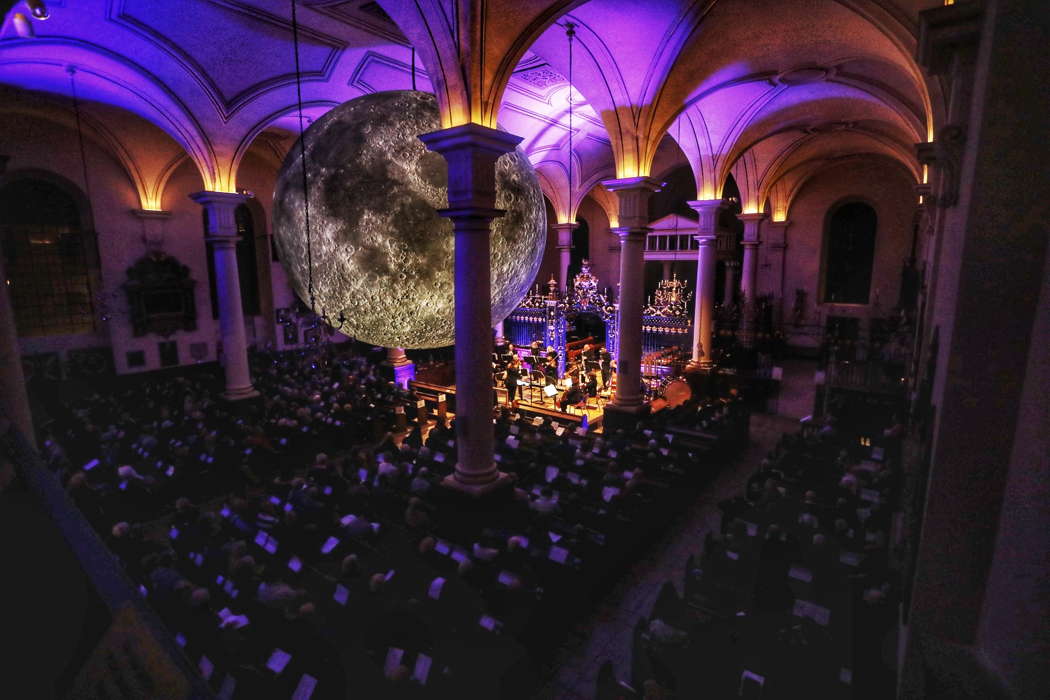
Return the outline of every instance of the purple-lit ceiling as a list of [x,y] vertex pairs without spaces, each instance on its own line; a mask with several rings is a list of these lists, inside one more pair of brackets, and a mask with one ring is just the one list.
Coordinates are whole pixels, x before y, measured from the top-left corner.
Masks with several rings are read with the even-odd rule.
[[[918,10],[940,4],[934,0],[645,0],[590,0],[555,18],[521,56],[506,86],[498,116],[500,127],[519,135],[560,221],[570,219],[583,198],[601,179],[638,174],[660,176],[682,161],[692,166],[700,198],[714,197],[730,173],[738,182],[745,211],[769,207],[774,217],[785,218],[794,193],[814,173],[845,158],[888,158],[919,179],[913,144],[929,139],[937,103],[913,60]],[[0,82],[4,89],[1,112],[67,121],[68,100],[49,106],[46,95],[70,96],[69,65],[76,66],[76,88],[84,102],[90,136],[114,153],[139,193],[143,208],[163,208],[165,181],[187,156],[199,171],[204,189],[235,190],[239,162],[250,148],[263,151],[276,163],[298,131],[289,3],[281,1],[195,0],[50,0],[51,18],[33,22],[34,38],[18,37],[9,13],[0,32]],[[352,97],[381,90],[411,87],[413,54],[404,36],[379,7],[396,10],[397,0],[336,2],[306,0],[300,7],[303,100],[310,120]],[[573,105],[573,198],[568,197],[568,48],[563,23],[576,23]],[[417,52],[416,79],[419,89],[433,89]],[[544,8],[539,0],[520,0],[537,13]],[[611,199],[596,197],[612,216]]]

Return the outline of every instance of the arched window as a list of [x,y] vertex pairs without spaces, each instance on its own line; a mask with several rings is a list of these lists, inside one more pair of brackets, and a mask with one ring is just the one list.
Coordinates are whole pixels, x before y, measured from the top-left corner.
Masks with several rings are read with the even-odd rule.
[[[253,217],[247,205],[241,203],[235,211],[235,222],[239,239],[236,246],[240,289],[244,315],[259,315],[259,287],[256,256],[256,246]],[[207,257],[212,313],[214,320],[219,317],[218,299],[214,263],[213,245],[209,242],[207,246]],[[204,236],[208,235],[208,217],[207,208],[202,209]]]
[[828,303],[867,304],[869,300],[875,245],[877,215],[873,207],[861,202],[850,202],[841,205],[831,211],[828,221],[825,242],[825,257],[823,302]]
[[63,188],[44,179],[22,178],[9,183],[0,190],[0,236],[2,240],[8,286],[19,336],[38,336],[89,333],[95,330],[88,251],[91,238],[86,232],[76,200]]

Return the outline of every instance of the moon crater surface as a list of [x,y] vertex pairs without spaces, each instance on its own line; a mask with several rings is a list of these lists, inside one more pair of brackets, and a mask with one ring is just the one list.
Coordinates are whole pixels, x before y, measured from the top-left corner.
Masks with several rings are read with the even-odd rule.
[[[309,199],[308,203],[314,290],[318,308],[334,318],[342,312],[348,320],[341,333],[383,347],[432,348],[454,343],[454,236],[451,222],[435,212],[448,206],[446,161],[440,154],[428,151],[417,136],[441,128],[435,96],[416,91],[389,91],[358,97],[331,110],[304,131]],[[522,150],[517,149],[500,157],[496,165],[496,206],[506,213],[493,221],[491,241],[491,304],[493,325],[507,317],[525,295],[542,262],[546,238],[545,206],[538,179]],[[298,142],[285,158],[274,192],[274,234],[280,258],[297,295],[308,304],[309,258],[302,162]]]

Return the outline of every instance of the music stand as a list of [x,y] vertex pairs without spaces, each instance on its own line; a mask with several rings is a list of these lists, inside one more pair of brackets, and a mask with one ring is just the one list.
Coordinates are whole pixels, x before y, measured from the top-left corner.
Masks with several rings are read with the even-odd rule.
[[535,403],[535,389],[541,389],[541,399],[539,403],[543,405],[544,401],[542,391],[542,387],[545,386],[546,380],[545,374],[540,370],[534,369],[529,372],[530,402]]

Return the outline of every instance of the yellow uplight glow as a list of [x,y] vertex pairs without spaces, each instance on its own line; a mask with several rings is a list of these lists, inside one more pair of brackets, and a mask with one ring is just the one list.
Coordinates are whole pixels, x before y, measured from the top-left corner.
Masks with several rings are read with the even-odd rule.
[[929,172],[928,165],[924,164],[922,167],[922,184],[928,184],[928,178]]
[[622,163],[617,166],[617,179],[622,179],[638,177],[642,176],[636,162],[629,163]]
[[162,211],[161,198],[159,194],[155,194],[151,195],[141,195],[140,197],[141,209],[145,211]]

